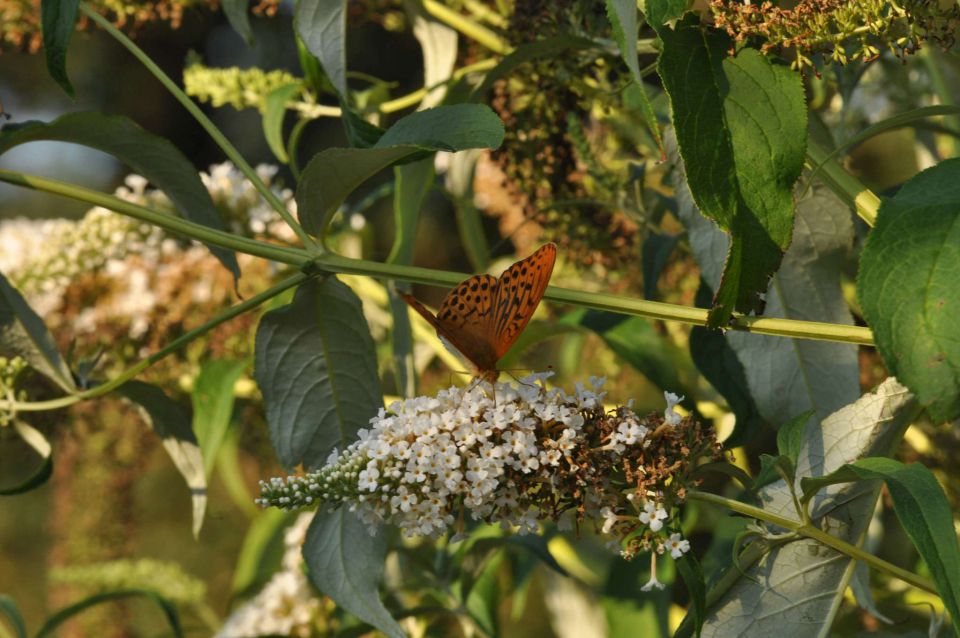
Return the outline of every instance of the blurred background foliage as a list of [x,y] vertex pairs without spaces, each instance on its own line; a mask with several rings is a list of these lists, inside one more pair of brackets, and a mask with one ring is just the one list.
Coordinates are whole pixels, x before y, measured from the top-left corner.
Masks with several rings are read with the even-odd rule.
[[[352,623],[320,597],[308,595],[297,556],[297,530],[292,518],[252,506],[257,479],[279,474],[249,367],[256,313],[222,325],[206,338],[151,369],[146,377],[196,409],[198,379],[229,380],[228,430],[214,450],[208,514],[198,542],[190,539],[190,500],[177,472],[133,408],[117,399],[100,399],[34,420],[54,442],[54,474],[41,489],[0,500],[0,592],[13,593],[33,628],[54,610],[104,588],[157,588],[180,605],[189,635],[208,635],[267,585],[300,616],[296,635],[323,635]],[[564,47],[554,55],[521,63],[490,86],[489,101],[506,124],[506,142],[494,153],[438,157],[440,179],[424,203],[413,263],[469,273],[501,264],[549,239],[561,244],[561,262],[554,283],[693,305],[700,280],[676,214],[672,167],[645,126],[638,94],[613,42],[603,3],[457,0],[452,8],[493,30],[514,48],[538,39],[572,36],[605,39],[605,49]],[[27,295],[65,350],[106,378],[237,301],[229,276],[207,252],[103,211],[10,186],[0,186],[0,269]],[[639,596],[646,567],[611,559],[596,542],[557,534],[548,545],[571,579],[541,565],[522,541],[497,554],[455,556],[480,594],[457,603],[448,583],[403,582],[439,555],[429,542],[414,543],[392,557],[387,574],[405,607],[466,605],[475,624],[505,636],[637,635],[638,626],[660,636],[676,625],[687,596],[682,590]],[[87,110],[126,114],[147,129],[170,140],[196,164],[221,211],[240,233],[288,239],[287,232],[192,118],[114,40],[84,24],[71,49],[70,68],[79,99],[71,102],[46,75],[38,52],[38,1],[0,0],[0,101],[14,120],[49,120],[66,111]],[[94,4],[114,18],[169,75],[182,81],[215,122],[288,203],[295,174],[276,159],[262,132],[263,109],[272,90],[304,77],[292,31],[292,4],[265,2],[252,9],[253,46],[246,45],[212,1],[108,2]],[[735,421],[728,405],[699,373],[688,352],[689,328],[629,319],[627,342],[610,318],[553,307],[543,309],[506,361],[506,367],[553,368],[564,385],[594,375],[607,376],[611,401],[635,400],[639,411],[658,409],[664,388],[687,394],[687,404],[729,436]],[[960,59],[935,45],[914,50],[898,23],[889,27],[893,53],[864,40],[846,47],[850,65],[828,64],[838,53],[780,39],[768,51],[802,51],[809,104],[819,127],[839,143],[886,116],[933,103],[956,103]],[[424,84],[423,54],[401,2],[364,0],[350,3],[348,69],[372,119],[386,125],[397,113],[378,113],[378,105],[417,90]],[[935,126],[917,125],[885,132],[852,149],[846,165],[869,186],[883,194],[939,159],[956,155],[956,117]],[[165,199],[109,156],[75,146],[44,142],[22,146],[0,157],[0,167],[48,175],[163,208]],[[334,240],[341,253],[385,260],[393,243],[393,173],[387,170],[346,204]],[[64,637],[159,635],[158,611],[141,601],[92,608],[66,626]],[[911,429],[901,456],[934,467],[955,505],[960,489],[957,431],[922,424]],[[333,104],[306,82],[292,100],[286,126],[307,117],[297,155],[302,162],[324,147],[348,145],[339,120],[316,116]],[[344,277],[363,297],[388,393],[398,395],[390,344],[392,325],[385,289],[370,279]],[[691,503],[684,528],[708,567],[727,558],[739,523]],[[414,324],[415,360],[424,392],[450,383],[449,361],[425,325]],[[906,628],[926,629],[921,595],[879,582],[884,609]],[[26,475],[37,461],[25,444],[0,430],[0,479]],[[899,564],[916,561],[886,509],[878,553]],[[276,266],[241,257],[243,296],[264,289],[278,274]],[[836,627],[846,635],[879,628],[878,621],[848,600]],[[720,23],[754,38],[755,18],[715,0],[711,5]],[[860,350],[861,389],[870,389],[887,375],[874,351]],[[745,440],[735,454],[741,465],[771,447],[774,433],[768,428]],[[419,624],[430,636],[470,633],[446,612]],[[460,36],[456,68],[490,58],[478,43]],[[470,250],[461,241],[464,219],[473,219],[484,250]],[[844,288],[853,309],[854,250],[846,255]],[[650,75],[647,88],[663,121],[668,104]],[[651,31],[641,31],[641,62],[655,62]],[[939,23],[919,25],[949,47],[952,32]],[[422,288],[416,294],[435,305],[444,291]]]

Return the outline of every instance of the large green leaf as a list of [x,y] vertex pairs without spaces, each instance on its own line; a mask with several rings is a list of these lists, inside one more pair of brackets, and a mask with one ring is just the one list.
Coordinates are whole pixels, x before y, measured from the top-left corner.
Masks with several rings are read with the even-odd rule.
[[318,511],[308,530],[303,552],[310,579],[319,590],[334,600],[339,606],[393,638],[404,638],[405,634],[383,605],[378,594],[378,586],[382,576],[387,549],[387,538],[383,530],[373,537],[367,526],[344,507],[332,512]]
[[254,38],[248,15],[249,4],[249,0],[222,0],[222,8],[231,26],[244,40],[251,47],[254,43]]
[[322,238],[332,216],[348,195],[364,181],[386,167],[420,153],[439,150],[456,151],[472,148],[496,148],[502,142],[504,131],[502,122],[489,107],[475,104],[458,104],[416,112],[399,120],[370,148],[331,148],[318,153],[303,170],[296,195],[300,220],[306,231]]
[[193,535],[198,535],[202,525],[207,502],[207,486],[203,460],[197,440],[191,428],[191,418],[186,410],[167,396],[161,388],[139,381],[128,381],[116,391],[141,409],[141,415],[159,437],[164,447],[184,479],[191,492],[193,516]]
[[256,334],[255,355],[255,376],[264,398],[267,420],[273,445],[282,464],[291,467],[301,463],[308,469],[320,467],[333,449],[345,447],[378,411],[382,404],[374,344],[362,312],[360,300],[348,287],[332,276],[320,281],[310,280],[298,289],[291,304],[266,313],[261,320]]
[[798,74],[785,67],[777,66],[755,49],[745,48],[735,57],[728,57],[730,42],[724,35],[703,29],[695,15],[677,21],[675,28],[652,23],[663,43],[658,69],[670,99],[680,154],[685,163],[688,184],[700,211],[732,236],[721,282],[715,290],[714,306],[709,315],[709,327],[724,326],[734,309],[746,312],[762,310],[762,295],[789,244],[793,227],[792,187],[799,176],[804,161],[806,136],[806,110],[802,83]]
[[960,549],[953,521],[953,512],[944,492],[932,473],[923,465],[915,463],[906,465],[890,458],[866,458],[844,466],[825,476],[801,480],[805,499],[825,487],[833,484],[880,479],[886,483],[898,519],[929,568],[945,606],[952,616],[955,633],[960,636]]
[[913,391],[935,420],[946,421],[960,417],[960,254],[960,159],[950,159],[920,173],[904,185],[895,196],[881,203],[876,225],[870,233],[862,253],[857,285],[858,295],[867,323],[873,330],[878,349],[887,367]]
[[296,31],[309,52],[317,58],[336,91],[343,97],[347,95],[346,72],[346,0],[297,0],[294,19]]
[[235,397],[234,392],[235,384],[249,364],[249,360],[233,360],[222,359],[207,361],[202,367],[197,377],[192,394],[193,416],[193,431],[198,439],[204,463],[205,473],[209,478],[217,459],[219,450],[227,434],[231,421]]
[[656,28],[662,25],[670,25],[683,15],[691,4],[690,0],[639,0],[639,7],[646,17],[648,23]]
[[67,73],[66,66],[66,58],[70,40],[74,32],[79,4],[79,0],[41,0],[41,20],[43,40],[47,68],[50,75],[70,97],[74,97],[74,90]]
[[20,356],[34,369],[52,380],[67,392],[75,392],[77,388],[72,374],[60,354],[51,336],[41,318],[33,311],[19,292],[8,281],[0,272],[0,355]]
[[[195,167],[172,143],[145,130],[128,118],[121,116],[109,116],[94,112],[78,112],[64,115],[49,123],[34,121],[5,126],[0,133],[0,154],[19,144],[34,141],[59,141],[83,145],[111,154],[146,178],[166,194],[184,218],[215,229],[226,229]],[[240,273],[235,254],[230,250],[210,245],[211,251],[237,279]]]
[[[711,638],[734,636],[745,638],[775,635],[781,638],[827,636],[854,569],[855,561],[810,539],[798,539],[776,546],[746,570],[747,577],[719,580],[726,588],[710,592],[717,602],[708,612],[702,635]],[[823,423],[807,423],[796,466],[796,476],[821,477],[858,458],[888,454],[894,449],[915,413],[913,396],[892,377],[869,394],[829,416]],[[823,531],[859,546],[870,521],[879,492],[877,483],[862,482],[847,486],[827,488],[813,500],[810,517]],[[784,481],[779,480],[760,491],[761,507],[782,516],[797,519],[792,496]],[[799,477],[794,489],[801,490]]]
[[[793,415],[812,409],[820,420],[859,397],[859,370],[856,346],[822,341],[794,339],[730,332],[724,336],[742,365],[752,399],[764,421],[777,426]],[[853,227],[848,208],[826,187],[817,182],[811,189],[799,183],[796,190],[805,192],[796,205],[796,225],[792,244],[785,255],[781,267],[771,279],[766,292],[766,306],[761,316],[852,325],[853,320],[842,294],[840,282],[842,266],[853,239]],[[713,222],[699,214],[686,186],[681,179],[676,182],[678,213],[688,232],[690,243],[705,283],[716,291],[723,275],[723,257],[731,240]]]

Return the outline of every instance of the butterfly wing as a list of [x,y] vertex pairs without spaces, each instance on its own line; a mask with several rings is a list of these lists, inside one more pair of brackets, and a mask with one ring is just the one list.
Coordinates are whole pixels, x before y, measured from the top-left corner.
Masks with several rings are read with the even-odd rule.
[[481,372],[489,372],[495,370],[497,358],[488,337],[497,280],[489,275],[478,275],[469,278],[448,293],[435,316],[412,296],[405,294],[401,294],[405,301],[427,320],[436,330],[439,336],[443,337]]
[[527,258],[517,262],[505,271],[497,281],[493,303],[492,319],[488,324],[489,335],[488,339],[493,348],[494,361],[499,360],[514,343],[529,321],[539,304],[547,288],[556,259],[556,244],[548,243]]

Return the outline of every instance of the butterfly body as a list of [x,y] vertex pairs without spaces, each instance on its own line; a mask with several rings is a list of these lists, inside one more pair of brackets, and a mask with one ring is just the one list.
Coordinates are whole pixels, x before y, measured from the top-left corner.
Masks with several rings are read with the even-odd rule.
[[517,339],[536,309],[546,290],[556,258],[556,246],[550,242],[528,257],[513,264],[498,278],[484,274],[468,278],[448,293],[435,315],[409,294],[401,294],[405,301],[435,328],[439,336],[447,341],[473,366],[475,377],[493,383],[498,377],[497,363]]

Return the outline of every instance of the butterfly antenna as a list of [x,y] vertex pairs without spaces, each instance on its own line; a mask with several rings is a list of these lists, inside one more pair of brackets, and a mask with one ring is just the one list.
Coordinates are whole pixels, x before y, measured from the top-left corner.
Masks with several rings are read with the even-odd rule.
[[499,250],[505,246],[509,241],[511,244],[514,237],[524,226],[533,221],[531,218],[525,218],[524,220],[505,237],[504,237],[490,248],[490,253],[494,254]]

